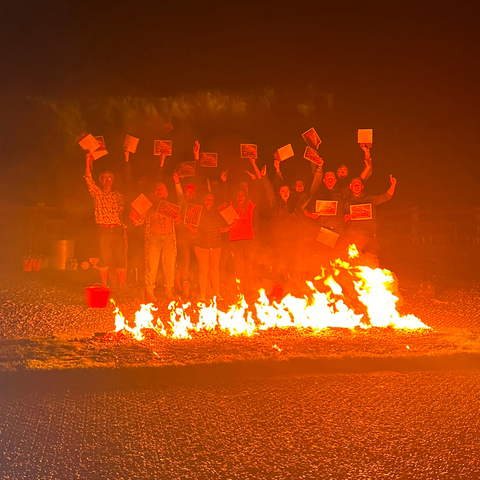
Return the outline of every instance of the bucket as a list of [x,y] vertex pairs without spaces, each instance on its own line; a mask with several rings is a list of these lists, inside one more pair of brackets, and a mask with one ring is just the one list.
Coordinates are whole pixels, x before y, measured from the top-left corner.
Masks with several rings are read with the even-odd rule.
[[23,259],[23,270],[26,271],[40,271],[42,267],[42,259],[38,257],[28,257]]
[[59,270],[66,270],[67,266],[69,260],[74,258],[75,240],[60,240],[54,242],[52,246],[52,268]]
[[36,258],[32,258],[31,267],[32,265],[32,271],[40,271],[42,267],[42,259],[38,257]]
[[93,284],[92,286],[85,287],[85,291],[86,303],[88,307],[93,308],[104,308],[107,306],[110,294],[110,289],[100,284]]
[[27,272],[28,271],[32,271],[32,259],[30,258],[24,258],[23,261],[23,270]]

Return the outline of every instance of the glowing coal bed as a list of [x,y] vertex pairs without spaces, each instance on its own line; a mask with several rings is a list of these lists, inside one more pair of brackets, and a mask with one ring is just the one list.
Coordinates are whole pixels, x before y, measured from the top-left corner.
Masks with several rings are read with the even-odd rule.
[[411,330],[430,329],[421,320],[413,315],[401,315],[396,308],[399,300],[397,285],[393,275],[389,270],[358,265],[358,253],[355,246],[350,246],[349,261],[335,260],[312,281],[307,281],[308,293],[301,298],[288,294],[282,299],[277,301],[269,299],[264,290],[260,290],[258,298],[251,307],[240,294],[238,300],[224,311],[218,307],[215,297],[210,303],[184,304],[172,301],[169,306],[169,318],[159,318],[156,307],[152,304],[141,305],[132,322],[126,320],[117,306],[115,306],[115,330],[104,338],[112,340],[116,337],[131,338],[140,341],[152,336],[176,339],[190,339],[199,332],[223,333],[232,336],[248,336],[274,328],[287,329],[295,329],[318,333],[328,328],[340,328],[360,330],[375,327]]

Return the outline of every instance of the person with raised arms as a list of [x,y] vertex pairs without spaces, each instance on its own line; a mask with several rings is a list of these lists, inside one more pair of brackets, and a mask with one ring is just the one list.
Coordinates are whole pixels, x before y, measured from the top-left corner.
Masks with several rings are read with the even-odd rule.
[[94,200],[95,221],[98,227],[99,241],[99,258],[98,269],[100,273],[102,285],[107,286],[108,272],[108,266],[112,261],[115,265],[120,287],[125,284],[126,277],[124,229],[124,224],[122,218],[124,207],[123,197],[118,191],[113,189],[114,175],[111,171],[102,172],[99,177],[100,187],[95,183],[92,177],[92,165],[94,159],[90,152],[86,154],[86,169],[84,177],[90,194]]

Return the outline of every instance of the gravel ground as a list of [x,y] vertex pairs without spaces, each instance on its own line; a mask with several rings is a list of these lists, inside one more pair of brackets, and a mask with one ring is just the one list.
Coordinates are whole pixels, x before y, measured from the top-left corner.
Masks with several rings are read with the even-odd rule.
[[[40,272],[0,272],[0,338],[13,338],[46,337],[54,335],[90,336],[97,332],[106,332],[114,329],[114,318],[112,305],[105,309],[90,309],[85,306],[84,286],[93,283],[97,277],[85,272],[64,272],[42,271]],[[476,329],[480,328],[480,281],[466,280],[452,277],[438,278],[430,274],[425,276],[435,287],[435,297],[430,299],[419,294],[422,278],[417,275],[400,277],[400,289],[405,302],[401,310],[403,314],[412,313],[433,328],[461,328]],[[132,288],[129,292],[116,298],[123,313],[132,317],[140,303],[140,292]],[[162,318],[168,318],[167,301],[159,302],[159,313]]]
[[[415,332],[378,329],[352,331],[348,329],[330,329],[317,333],[295,329],[275,329],[257,333],[251,337],[231,337],[222,333],[196,333],[191,340],[181,340],[149,335],[142,343],[123,335],[108,335],[103,338],[94,338],[94,332],[108,332],[114,330],[114,316],[112,304],[105,309],[90,309],[85,306],[83,287],[93,282],[82,272],[65,272],[43,271],[30,273],[20,272],[0,274],[0,293],[2,309],[0,324],[0,371],[14,371],[44,369],[150,367],[250,361],[264,361],[271,362],[301,358],[311,359],[332,358],[414,357],[480,353],[480,316],[476,308],[480,301],[480,284],[452,278],[437,283],[436,298],[429,299],[419,294],[420,284],[416,278],[399,280],[404,302],[402,313],[413,313],[435,329]],[[133,289],[116,298],[127,319],[132,320],[140,303],[139,292]],[[159,303],[160,318],[168,318],[167,301]]]
[[223,381],[194,384],[151,384],[106,388],[101,382],[64,389],[57,385],[46,389],[0,392],[0,478],[14,480],[29,479],[143,479],[359,479],[363,478],[378,479],[480,479],[480,415],[480,373],[441,373],[332,375]]
[[[112,384],[103,374],[87,375],[71,371],[68,382],[59,381],[62,376],[42,376],[17,388],[18,376],[1,377],[4,388],[0,390],[0,480],[39,479],[322,479],[480,478],[479,424],[480,374],[473,370],[466,372],[434,372],[287,376],[272,376],[271,372],[255,377],[202,376],[203,380],[147,377],[133,383],[120,374]],[[154,362],[176,365],[241,360],[288,360],[290,352],[307,359],[320,355],[345,356],[354,351],[367,355],[431,355],[442,351],[458,353],[458,345],[442,330],[461,331],[462,345],[468,350],[468,338],[478,345],[480,282],[454,277],[412,274],[399,277],[404,303],[401,313],[413,313],[437,331],[409,333],[381,329],[359,332],[332,330],[315,336],[296,331],[264,332],[252,339],[199,335],[193,340],[167,340],[157,344],[151,338],[140,345],[126,338],[103,340],[91,338],[95,332],[114,329],[113,309],[97,310],[85,307],[83,287],[96,281],[80,272],[0,272],[0,336],[8,362],[9,352],[42,349],[42,354],[29,359],[34,369],[54,351],[58,354],[58,335],[65,335],[65,358],[90,352],[94,361],[119,368]],[[133,291],[116,299],[126,316],[133,314],[141,298]],[[434,299],[420,294],[420,284],[427,280],[435,286]],[[167,315],[165,302],[160,303],[160,314]],[[59,361],[50,368],[68,368]]]

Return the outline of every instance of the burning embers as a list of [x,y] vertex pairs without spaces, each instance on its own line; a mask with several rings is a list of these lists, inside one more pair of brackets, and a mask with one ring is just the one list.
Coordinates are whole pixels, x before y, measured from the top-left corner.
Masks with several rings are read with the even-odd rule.
[[[388,270],[357,265],[353,265],[358,253],[354,245],[350,247],[350,262],[337,259],[312,282],[307,282],[309,292],[300,298],[288,294],[280,301],[270,301],[264,290],[259,290],[259,297],[252,308],[246,302],[243,296],[225,312],[218,309],[215,299],[209,304],[199,304],[194,306],[189,303],[181,305],[172,301],[168,307],[170,312],[168,320],[155,318],[156,309],[152,304],[142,305],[135,315],[135,326],[130,328],[117,306],[115,322],[116,331],[131,335],[138,340],[143,340],[146,331],[174,338],[190,338],[194,332],[223,330],[231,335],[251,335],[257,331],[273,328],[286,328],[311,329],[315,332],[330,327],[354,328],[387,327],[410,329],[430,328],[413,315],[400,315],[396,308],[398,298],[395,294],[396,286],[392,273]],[[199,319],[192,321],[192,317]]]

